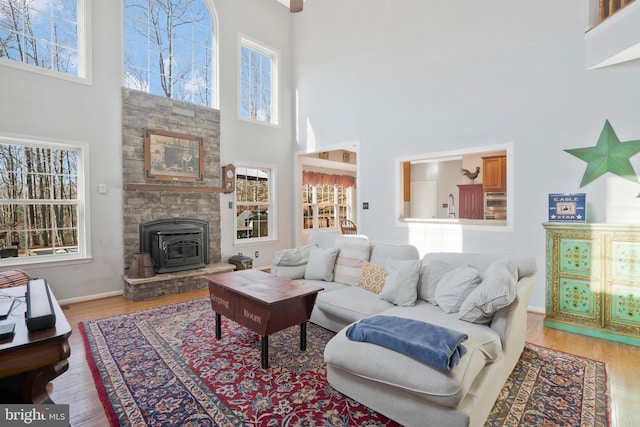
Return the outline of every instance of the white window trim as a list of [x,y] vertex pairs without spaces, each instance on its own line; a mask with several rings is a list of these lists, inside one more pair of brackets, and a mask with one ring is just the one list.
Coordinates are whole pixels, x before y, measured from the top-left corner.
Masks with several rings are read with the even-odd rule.
[[[280,59],[280,53],[278,49],[274,48],[249,37],[241,33],[238,33],[237,61],[238,71],[236,80],[237,82],[237,116],[239,120],[243,121],[267,126],[276,128],[280,128],[279,109],[279,89]],[[243,46],[259,52],[272,58],[271,94],[272,98],[272,121],[268,122],[242,116],[240,111],[240,107],[242,102],[241,81],[242,59],[241,49]]]
[[268,217],[268,225],[269,235],[265,237],[237,239],[237,218],[236,213],[237,195],[235,190],[233,194],[233,230],[234,246],[240,246],[266,242],[271,242],[277,240],[277,202],[276,198],[277,180],[276,164],[268,164],[234,161],[234,165],[238,168],[270,169],[270,211]]
[[44,266],[53,266],[86,262],[91,261],[91,237],[89,183],[89,144],[84,142],[46,138],[39,137],[0,133],[0,143],[12,144],[41,147],[47,147],[66,150],[73,150],[78,152],[77,164],[78,178],[78,245],[79,249],[78,253],[64,254],[59,254],[54,257],[45,257],[29,256],[14,258],[6,258],[0,259],[0,268],[31,265]]
[[[219,23],[217,11],[212,0],[203,0],[206,6],[209,10],[212,28],[212,35],[213,39],[211,48],[212,52],[212,74],[213,72],[211,89],[213,93],[211,108],[220,109],[220,82],[219,55]],[[124,37],[124,31],[121,31],[122,37]],[[124,46],[123,42],[121,45]]]
[[51,69],[47,69],[37,66],[4,58],[0,58],[0,65],[20,70],[68,81],[89,85],[93,85],[92,76],[92,29],[91,25],[92,19],[92,4],[93,0],[78,0],[77,7],[78,31],[77,35],[78,51],[78,75],[72,75]]
[[[320,204],[317,200],[317,186],[312,186],[313,191],[312,194],[312,203],[303,203],[303,207],[310,205],[313,207],[313,228],[303,228],[306,232],[319,231],[340,231],[339,207],[346,207],[348,219],[353,220],[353,194],[354,188],[346,188],[347,203],[343,204],[338,203],[339,196],[337,190],[334,194],[334,203],[330,204]],[[320,205],[325,206],[333,206],[334,210],[334,227],[319,227],[320,223],[319,218],[319,209]]]

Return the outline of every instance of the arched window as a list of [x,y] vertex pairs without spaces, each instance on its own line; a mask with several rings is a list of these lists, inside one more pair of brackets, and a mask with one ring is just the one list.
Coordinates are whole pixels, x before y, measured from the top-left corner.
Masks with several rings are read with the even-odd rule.
[[214,37],[217,33],[217,21],[212,2],[205,0],[124,0],[124,83],[125,87],[196,104],[214,107],[218,106],[217,81],[217,43]]

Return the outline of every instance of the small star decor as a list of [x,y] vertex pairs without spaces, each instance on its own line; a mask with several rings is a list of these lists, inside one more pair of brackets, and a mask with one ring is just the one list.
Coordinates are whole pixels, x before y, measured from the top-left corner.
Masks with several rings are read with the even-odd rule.
[[640,182],[629,159],[640,151],[640,140],[621,142],[620,141],[608,120],[606,120],[597,143],[595,147],[589,147],[563,150],[568,153],[584,161],[588,164],[580,185],[581,188],[593,181],[607,172],[613,173],[621,177],[640,184]]

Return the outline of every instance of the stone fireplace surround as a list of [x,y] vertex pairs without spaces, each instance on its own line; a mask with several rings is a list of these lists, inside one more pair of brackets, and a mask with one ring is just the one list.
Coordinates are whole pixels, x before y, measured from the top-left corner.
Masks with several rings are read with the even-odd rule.
[[[122,93],[122,128],[123,184],[160,184],[167,188],[161,191],[123,190],[124,260],[124,293],[129,299],[139,300],[206,287],[203,276],[212,272],[229,270],[230,265],[221,263],[220,236],[220,210],[219,193],[171,190],[173,186],[216,187],[221,186],[220,143],[220,111],[209,108],[123,88]],[[159,275],[144,279],[127,279],[126,274],[134,254],[139,251],[139,224],[166,218],[192,218],[209,222],[209,254],[210,266],[202,269]],[[144,181],[144,128],[169,131],[197,136],[204,138],[204,181],[198,182]]]

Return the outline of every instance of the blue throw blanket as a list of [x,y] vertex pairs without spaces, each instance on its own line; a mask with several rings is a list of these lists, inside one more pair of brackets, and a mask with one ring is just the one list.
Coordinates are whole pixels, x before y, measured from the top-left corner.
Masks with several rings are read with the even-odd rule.
[[447,372],[452,370],[458,363],[460,359],[466,352],[466,348],[460,344],[469,337],[466,334],[440,326],[407,318],[380,315],[364,319],[350,326],[345,333],[350,340],[376,344],[404,354],[421,362],[431,365]]

